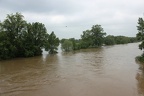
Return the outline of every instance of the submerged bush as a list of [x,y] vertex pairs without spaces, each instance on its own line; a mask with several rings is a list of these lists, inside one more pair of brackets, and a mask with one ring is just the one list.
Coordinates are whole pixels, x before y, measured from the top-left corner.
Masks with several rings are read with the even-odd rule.
[[144,54],[140,55],[142,56],[137,56],[136,59],[138,61],[144,63]]

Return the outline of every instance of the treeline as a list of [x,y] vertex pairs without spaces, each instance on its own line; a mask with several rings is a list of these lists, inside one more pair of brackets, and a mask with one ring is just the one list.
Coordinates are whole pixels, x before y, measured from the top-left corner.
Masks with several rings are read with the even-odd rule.
[[50,53],[55,53],[57,52],[57,48],[59,45],[59,40],[53,32],[50,34],[47,33],[47,29],[46,29],[44,24],[37,22],[32,23],[28,23],[28,22],[24,20],[24,16],[19,13],[15,13],[17,14],[13,14],[7,15],[6,19],[2,22],[0,22],[0,60],[2,59],[6,59],[18,57],[28,57],[32,56],[41,55],[42,54],[42,50],[43,48]]
[[121,44],[125,44],[130,43],[138,42],[137,38],[135,37],[131,37],[121,36],[117,36],[109,35],[105,37],[104,40],[104,44],[107,45]]
[[61,42],[61,46],[63,47],[61,47],[63,51],[79,50],[80,49],[92,48],[101,47],[103,45],[108,45],[123,44],[138,42],[137,38],[135,37],[118,36],[116,36],[111,35],[105,36],[106,34],[101,26],[102,25],[95,25],[93,26],[92,26],[91,30],[89,30],[83,31],[83,34],[81,35],[81,39],[69,38],[71,39],[62,39]]
[[57,53],[58,47],[60,42],[63,51],[67,51],[83,49],[90,48],[94,48],[99,47],[103,45],[125,44],[128,43],[135,42],[138,40],[134,37],[116,36],[109,35],[107,37],[106,34],[101,26],[102,25],[93,25],[91,29],[89,30],[83,31],[83,34],[81,35],[81,39],[78,39],[78,40],[74,38],[58,40],[60,39],[53,33],[55,32],[51,32],[51,34],[48,34],[47,30],[44,24],[37,22],[30,23],[25,20],[23,15],[19,13],[15,13],[17,14],[8,14],[5,20],[1,22],[0,23],[0,60],[2,59],[6,59],[18,57],[28,57],[40,55],[42,54],[42,49],[44,49],[50,53],[51,54]]

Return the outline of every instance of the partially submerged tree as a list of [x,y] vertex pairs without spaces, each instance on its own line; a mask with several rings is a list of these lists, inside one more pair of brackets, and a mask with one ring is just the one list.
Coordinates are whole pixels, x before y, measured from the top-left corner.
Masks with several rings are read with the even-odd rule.
[[53,31],[48,37],[46,42],[45,47],[46,51],[49,51],[50,54],[58,53],[57,52],[59,44],[59,42],[60,42],[58,37],[56,37],[56,36]]
[[93,25],[91,30],[89,30],[83,31],[83,35],[81,35],[82,40],[85,42],[88,47],[99,47],[103,44],[104,40],[104,37],[106,34],[101,26],[102,25]]
[[37,22],[32,23],[28,23],[24,20],[24,16],[19,13],[15,13],[17,14],[8,14],[6,18],[3,22],[0,22],[0,59],[5,59],[17,57],[28,57],[32,56],[41,55],[42,53],[42,49],[45,48],[45,45],[48,44],[51,46],[47,47],[47,50],[51,50],[48,52],[53,53],[55,53],[59,44],[59,40],[55,35],[53,31],[49,36],[48,34],[45,25],[41,23]]
[[44,48],[45,42],[47,37],[46,37],[48,33],[47,32],[46,28],[45,28],[44,24],[37,22],[34,23],[30,24],[32,23],[27,24],[27,30],[24,34],[24,40],[22,41],[26,42],[24,44],[24,55],[27,57],[31,56],[40,55],[42,54],[42,50],[40,49]]
[[73,50],[73,45],[72,41],[68,40],[66,40],[62,43],[61,47],[63,51],[67,52]]
[[139,18],[138,21],[137,31],[138,30],[137,36],[138,40],[141,40],[143,42],[139,45],[139,49],[142,49],[140,50],[144,49],[144,22],[143,18]]
[[4,31],[7,37],[7,41],[9,41],[10,46],[8,47],[9,51],[10,58],[11,57],[16,57],[21,56],[21,51],[23,46],[22,45],[22,36],[23,34],[26,30],[26,22],[23,18],[25,17],[19,13],[15,13],[17,14],[10,14],[10,15],[8,14],[6,18],[2,24],[3,33]]
[[[138,20],[138,24],[137,28],[138,32],[136,35],[138,39],[138,40],[142,41],[140,45],[139,43],[139,49],[143,50],[144,48],[144,22],[143,18],[139,18]],[[144,62],[144,53],[143,51],[142,55],[137,57],[137,58],[140,62]]]

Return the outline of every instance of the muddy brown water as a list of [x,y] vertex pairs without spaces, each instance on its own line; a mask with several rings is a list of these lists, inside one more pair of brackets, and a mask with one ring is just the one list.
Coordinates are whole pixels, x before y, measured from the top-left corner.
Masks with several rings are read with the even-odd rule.
[[142,53],[138,48],[138,43],[130,43],[132,44],[119,45],[109,46],[105,46],[101,48],[95,49],[86,49],[74,52],[64,53],[60,52],[56,55],[48,55],[45,51],[42,56],[35,57],[29,58],[20,58],[9,60],[4,61],[0,61],[0,96],[144,96],[144,73],[139,66],[134,58]]

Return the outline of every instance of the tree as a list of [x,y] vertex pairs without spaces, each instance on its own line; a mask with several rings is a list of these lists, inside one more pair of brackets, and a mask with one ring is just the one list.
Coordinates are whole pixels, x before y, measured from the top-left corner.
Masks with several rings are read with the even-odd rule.
[[25,31],[23,39],[23,42],[25,42],[23,46],[25,47],[23,47],[24,49],[24,56],[28,57],[37,55],[41,55],[42,53],[42,47],[43,49],[47,38],[47,36],[48,34],[46,29],[44,25],[44,24],[37,22],[33,23],[32,24],[30,23],[27,24],[27,31]]
[[[140,45],[139,43],[139,49],[143,50],[144,48],[144,22],[143,18],[139,18],[138,20],[138,24],[137,28],[138,32],[136,35],[139,41],[140,39],[141,43]],[[144,51],[141,56],[137,56],[136,59],[141,62],[144,62]]]
[[91,29],[92,30],[89,30],[83,31],[83,35],[81,35],[82,40],[83,40],[88,47],[99,47],[103,44],[104,40],[104,37],[106,34],[101,26],[102,25],[93,25]]
[[21,38],[26,29],[26,21],[22,18],[24,18],[23,15],[19,14],[21,13],[15,13],[17,14],[13,14],[7,15],[7,16],[3,23],[2,24],[2,28],[5,33],[6,33],[7,39],[9,41],[10,45],[9,49],[11,50],[9,53],[10,57],[14,57],[21,56],[21,50],[23,46],[22,45],[22,38]]
[[129,37],[130,41],[129,43],[139,42],[138,41],[136,37],[135,37]]
[[49,51],[50,54],[58,53],[57,52],[59,44],[59,38],[55,36],[57,35],[53,34],[55,33],[53,32],[48,36],[45,47],[46,51]]
[[1,30],[0,35],[0,60],[3,59],[7,59],[11,57],[10,55],[10,51],[11,53],[12,49],[9,48],[12,48],[12,46],[8,40],[6,39],[8,39],[4,31],[3,33]]
[[105,37],[104,41],[105,45],[114,45],[115,43],[115,37],[111,35],[109,35]]
[[93,46],[98,46],[98,47],[102,45],[104,41],[104,35],[105,37],[106,33],[104,33],[104,31],[102,27],[100,26],[102,25],[93,25],[92,29],[91,30],[92,34],[92,38],[94,41],[93,42]]
[[79,50],[80,48],[80,40],[78,40],[74,38],[73,38],[68,39],[72,42],[73,46],[73,48],[71,49],[75,50]]
[[[139,49],[142,49],[140,50],[144,49],[144,22],[143,18],[139,18],[138,20],[138,24],[137,28],[138,32],[136,35],[138,39],[139,40],[143,42],[140,44],[139,45]],[[144,53],[143,52],[143,54],[144,54]]]
[[82,43],[82,48],[87,48],[91,46],[92,46],[93,42],[92,35],[91,36],[91,31],[89,30],[85,30],[87,31],[83,31],[83,35],[81,35],[82,40],[81,45]]
[[73,45],[72,41],[68,40],[65,40],[62,44],[61,46],[62,50],[67,52],[73,50]]
[[115,36],[115,43],[118,44],[126,44],[130,42],[130,38],[125,36]]
[[41,55],[42,53],[42,48],[44,48],[48,37],[48,34],[44,24],[38,22],[32,23],[27,23],[23,18],[25,17],[19,13],[15,13],[17,14],[8,14],[6,18],[2,23],[0,21],[0,59],[5,59],[17,57],[28,57],[32,56]]

